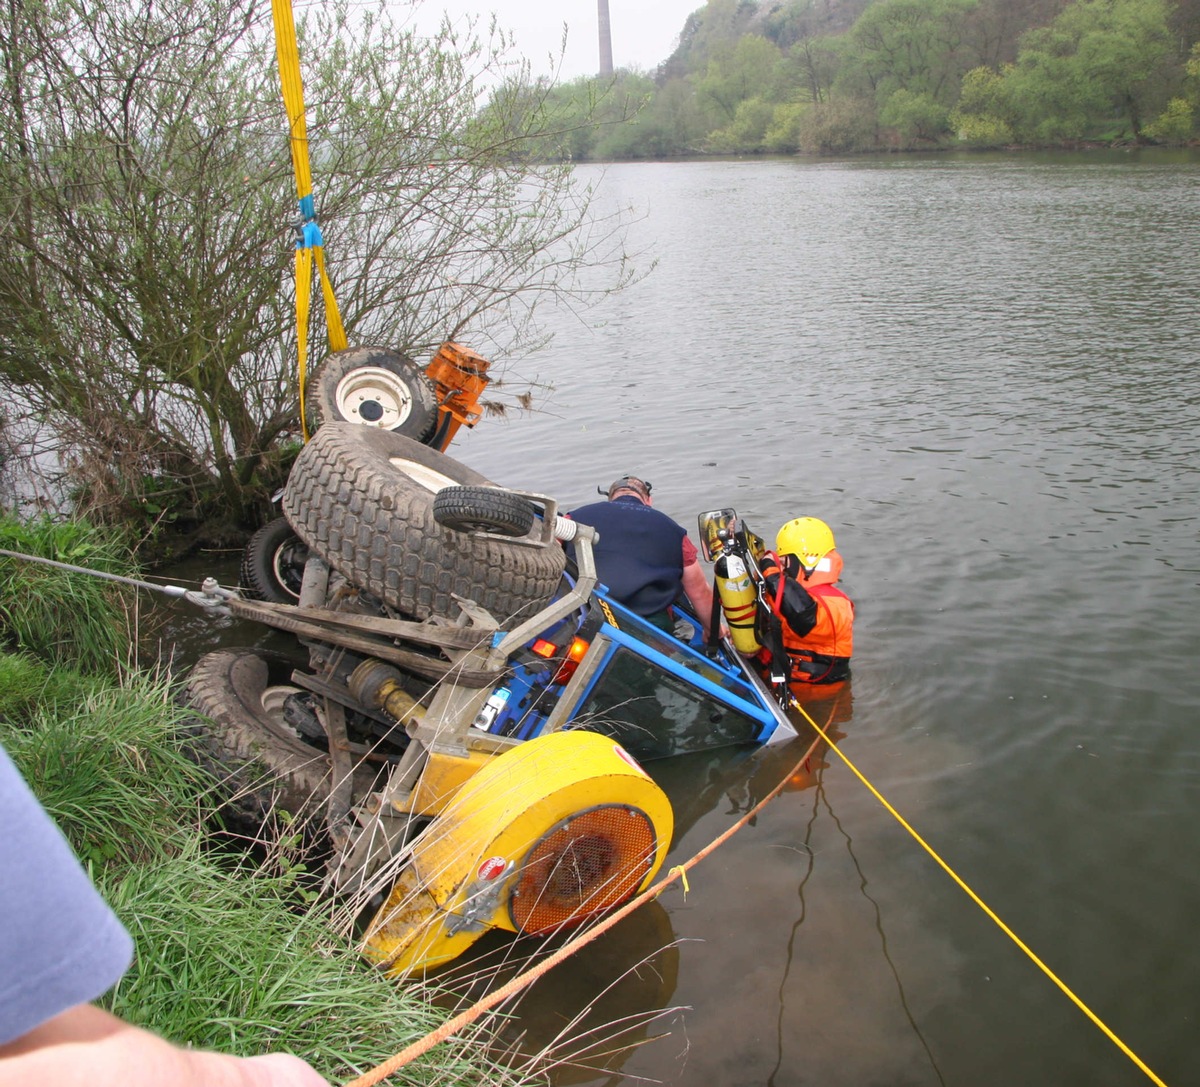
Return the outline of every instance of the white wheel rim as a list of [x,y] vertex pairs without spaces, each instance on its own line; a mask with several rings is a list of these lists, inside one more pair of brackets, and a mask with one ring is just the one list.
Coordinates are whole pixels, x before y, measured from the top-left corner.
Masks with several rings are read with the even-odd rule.
[[299,600],[299,593],[288,584],[287,577],[291,569],[290,553],[291,548],[276,548],[272,558],[272,568],[276,583],[281,591],[291,598]]
[[264,689],[260,702],[265,713],[282,718],[285,700],[291,695],[302,693],[300,688],[292,686],[282,685]]
[[412,412],[413,396],[407,383],[389,370],[378,367],[362,367],[352,371],[338,383],[334,395],[335,406],[340,416],[345,420],[386,430],[393,430],[405,422]]

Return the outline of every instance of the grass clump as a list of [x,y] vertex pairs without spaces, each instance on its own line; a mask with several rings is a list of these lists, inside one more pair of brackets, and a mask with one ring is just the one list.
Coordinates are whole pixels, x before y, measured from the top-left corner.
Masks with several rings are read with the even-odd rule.
[[[137,619],[135,590],[118,583],[7,556],[0,556],[0,645],[86,672],[114,674],[127,664]],[[0,517],[0,549],[128,577],[137,576],[137,569],[120,537],[78,521],[57,521],[46,518],[25,522]]]
[[52,712],[56,707],[74,705],[87,698],[97,687],[97,681],[83,677],[68,669],[47,667],[28,653],[0,654],[0,719],[29,729],[35,717]]
[[0,657],[0,683],[7,674],[20,679],[6,694],[8,725],[0,739],[83,861],[124,867],[140,860],[158,861],[177,853],[184,842],[200,834],[211,781],[188,756],[175,734],[185,712],[172,702],[167,682],[134,673],[121,686],[78,675],[64,668],[42,666],[28,658]]
[[[363,965],[349,948],[336,946],[319,912],[297,910],[292,877],[269,874],[189,848],[163,865],[137,864],[104,893],[134,935],[139,952],[135,966],[110,997],[109,1004],[114,1013],[195,1046],[245,1054],[283,1050],[301,1055],[332,1080],[365,1070],[440,1025],[441,1015]],[[453,1083],[494,1082],[479,1069],[456,1068]],[[429,1082],[429,1064],[424,1075],[415,1075],[410,1082]]]

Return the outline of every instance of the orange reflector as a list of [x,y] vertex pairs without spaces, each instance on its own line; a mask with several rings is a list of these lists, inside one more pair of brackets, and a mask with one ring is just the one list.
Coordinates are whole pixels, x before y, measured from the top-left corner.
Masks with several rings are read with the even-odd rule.
[[612,907],[632,896],[648,872],[657,848],[656,832],[647,815],[639,809],[623,805],[605,805],[582,811],[554,827],[534,845],[521,867],[519,880],[510,897],[509,909],[517,929],[526,933],[546,931]]
[[555,655],[558,647],[553,643],[545,639],[538,638],[531,646],[531,652],[544,658],[549,658]]

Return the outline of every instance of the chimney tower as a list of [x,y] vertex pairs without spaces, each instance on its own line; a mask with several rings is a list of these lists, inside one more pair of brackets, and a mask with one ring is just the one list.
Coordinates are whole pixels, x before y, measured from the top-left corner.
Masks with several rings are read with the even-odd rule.
[[611,76],[613,72],[613,61],[610,16],[608,0],[598,0],[599,71],[600,76]]

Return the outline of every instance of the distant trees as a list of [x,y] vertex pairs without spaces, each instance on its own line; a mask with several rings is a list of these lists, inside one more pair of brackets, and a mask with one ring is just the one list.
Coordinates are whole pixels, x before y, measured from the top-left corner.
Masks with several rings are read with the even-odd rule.
[[1041,140],[1075,139],[1112,131],[1140,140],[1145,119],[1164,108],[1173,74],[1168,63],[1173,45],[1167,22],[1168,9],[1164,0],[1075,0],[1048,27],[1031,30],[1023,38],[1016,65],[1004,75],[1015,110],[1018,136]]
[[[686,19],[677,52],[645,83],[641,109],[622,127],[580,132],[570,148],[572,159],[703,153],[836,152],[952,146],[1041,145],[1118,140],[1184,143],[1200,136],[1200,56],[1193,48],[1200,26],[1200,0],[793,0],[769,4],[743,0],[710,0]],[[582,97],[595,92],[587,80],[575,83],[568,93]],[[634,74],[618,73],[615,90]]]
[[[999,71],[977,70],[955,113],[963,135],[969,142],[986,142],[989,132],[1021,142],[1044,143],[1122,137],[1142,141],[1146,124],[1168,108],[1171,88],[1179,86],[1182,67],[1174,56],[1175,45],[1168,26],[1169,7],[1163,0],[1075,0],[1047,27],[1030,29],[1022,38],[1016,62]],[[1177,119],[1176,130],[1180,137],[1187,136]]]

